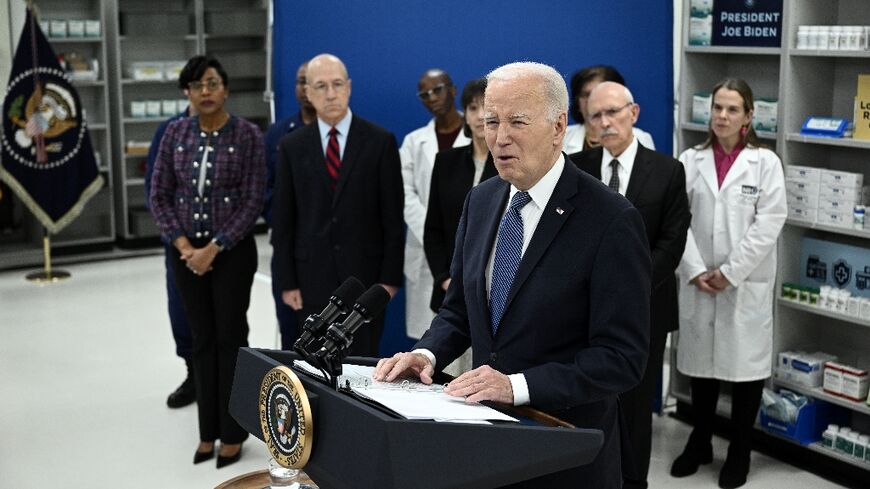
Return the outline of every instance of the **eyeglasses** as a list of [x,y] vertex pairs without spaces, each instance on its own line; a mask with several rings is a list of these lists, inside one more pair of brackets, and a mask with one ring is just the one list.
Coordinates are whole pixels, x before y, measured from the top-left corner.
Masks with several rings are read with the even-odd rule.
[[193,81],[188,84],[188,89],[192,91],[201,91],[205,87],[207,87],[209,91],[213,91],[219,88],[222,84],[222,80],[215,78],[210,78],[204,82],[200,81]]
[[612,118],[616,116],[623,110],[627,107],[634,105],[634,102],[630,102],[618,108],[614,108],[608,109],[603,110],[590,115],[590,121],[595,123],[599,123],[603,117]]
[[309,86],[319,95],[327,93],[330,87],[336,92],[342,92],[347,88],[348,84],[348,80],[334,80],[330,83],[324,82],[318,82]]
[[428,100],[434,96],[439,97],[443,94],[446,89],[451,86],[450,84],[442,83],[428,90],[423,90],[417,93],[417,96],[424,102]]

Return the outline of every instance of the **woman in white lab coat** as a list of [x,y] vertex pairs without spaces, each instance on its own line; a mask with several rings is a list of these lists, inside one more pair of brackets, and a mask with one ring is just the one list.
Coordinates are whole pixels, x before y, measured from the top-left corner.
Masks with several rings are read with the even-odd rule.
[[776,243],[787,216],[783,171],[781,161],[773,151],[761,147],[751,125],[753,102],[752,90],[743,80],[727,79],[714,86],[709,137],[705,143],[684,152],[680,157],[685,166],[692,220],[685,251],[678,270],[680,289],[680,326],[677,369],[691,378],[692,402],[695,426],[684,451],[674,462],[670,473],[677,478],[694,474],[700,465],[712,461],[712,427],[721,381],[732,382],[732,432],[727,457],[719,476],[719,487],[734,488],[745,484],[750,462],[751,435],[759,404],[764,381],[771,374],[773,303],[776,267]]

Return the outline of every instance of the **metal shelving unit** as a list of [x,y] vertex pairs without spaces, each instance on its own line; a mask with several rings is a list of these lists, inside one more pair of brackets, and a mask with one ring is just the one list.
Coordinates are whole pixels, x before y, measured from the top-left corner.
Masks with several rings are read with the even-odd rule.
[[[774,97],[779,99],[778,132],[758,135],[777,151],[785,165],[801,165],[864,173],[867,179],[870,141],[801,136],[799,130],[807,116],[829,116],[853,118],[853,105],[858,73],[868,73],[867,62],[870,52],[803,50],[794,49],[798,25],[870,25],[870,11],[862,0],[836,0],[829,2],[815,2],[811,0],[784,0],[782,46],[777,48],[688,47],[689,0],[684,1],[682,64],[680,80],[678,150],[682,151],[706,139],[707,126],[691,122],[692,95],[698,92],[708,92],[719,79],[729,76],[745,78],[753,88],[756,97]],[[837,355],[841,362],[856,365],[870,365],[870,349],[859,345],[870,345],[870,321],[787,300],[779,299],[774,305],[774,360],[777,352],[785,350],[824,351]],[[870,248],[870,230],[857,230],[788,219],[778,246],[778,283],[798,282],[801,239],[806,236]],[[811,389],[777,380],[770,383],[851,409],[851,427],[870,434],[870,406],[831,395],[820,389]],[[691,403],[689,380],[671,367],[670,393],[681,402]],[[870,470],[870,465],[811,444],[807,449]],[[678,337],[672,349],[672,366],[678,346]],[[725,395],[719,406],[730,403]]]
[[[96,81],[72,80],[80,98],[93,147],[98,159],[98,170],[105,180],[105,186],[86,205],[80,216],[59,233],[51,237],[52,248],[55,252],[74,247],[93,245],[98,246],[110,246],[115,239],[114,218],[114,202],[112,188],[112,131],[110,125],[110,101],[107,81],[108,67],[108,51],[106,35],[88,38],[48,37],[56,54],[75,52],[97,61],[99,65],[99,77]],[[4,268],[40,265],[43,261],[42,225],[16,200],[15,209],[15,220],[21,224],[8,235],[0,235],[0,262]],[[42,19],[89,20],[98,20],[105,35],[107,0],[40,0],[39,5]],[[16,32],[16,43],[20,25],[11,30]]]
[[185,61],[197,54],[205,53],[217,57],[228,72],[232,96],[228,99],[227,107],[230,112],[253,121],[265,129],[271,121],[269,106],[264,100],[269,53],[266,44],[270,4],[269,0],[116,0],[111,3],[110,25],[107,34],[114,49],[111,62],[115,78],[111,83],[113,102],[113,123],[118,129],[115,139],[115,195],[117,203],[116,221],[117,235],[122,240],[157,237],[158,232],[150,214],[145,207],[144,176],[146,154],[126,152],[127,142],[150,142],[159,124],[169,118],[169,114],[153,117],[131,117],[131,101],[181,99],[185,97],[177,86],[177,80],[171,77],[158,80],[137,80],[132,78],[130,67],[132,62]]

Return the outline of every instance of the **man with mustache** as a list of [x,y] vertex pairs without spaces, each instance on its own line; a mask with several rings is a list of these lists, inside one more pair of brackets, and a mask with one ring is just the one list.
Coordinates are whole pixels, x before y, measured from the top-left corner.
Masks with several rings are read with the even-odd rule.
[[589,118],[586,122],[588,128],[599,140],[602,146],[569,156],[579,168],[601,180],[613,190],[626,197],[639,211],[644,221],[652,260],[652,290],[651,294],[649,358],[640,384],[619,396],[630,442],[623,446],[623,464],[624,488],[646,488],[651,446],[652,413],[658,377],[662,370],[663,356],[667,334],[678,327],[678,310],[675,272],[683,253],[690,221],[685,172],[682,164],[669,156],[649,149],[639,144],[633,130],[641,109],[627,88],[615,82],[603,82],[591,91],[588,101]]

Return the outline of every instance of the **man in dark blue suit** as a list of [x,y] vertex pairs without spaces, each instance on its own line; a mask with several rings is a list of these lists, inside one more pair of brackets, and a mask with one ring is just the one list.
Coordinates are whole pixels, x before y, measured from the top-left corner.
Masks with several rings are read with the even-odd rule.
[[374,378],[389,381],[409,372],[430,383],[436,367],[442,369],[471,345],[474,369],[453,380],[445,392],[475,402],[487,400],[535,407],[580,427],[603,430],[605,443],[591,464],[521,483],[517,487],[587,487],[619,489],[622,485],[620,457],[621,433],[617,396],[639,383],[647,360],[649,336],[650,254],[641,216],[628,201],[568,162],[561,150],[567,124],[568,94],[564,81],[555,69],[536,63],[512,63],[489,73],[484,105],[487,142],[500,176],[476,186],[467,197],[458,230],[449,288],[442,309],[413,351],[380,360]]

